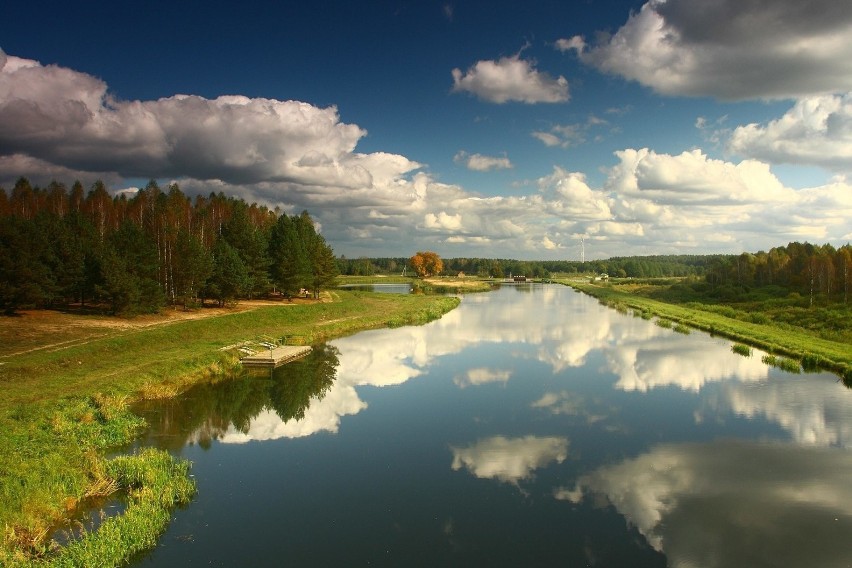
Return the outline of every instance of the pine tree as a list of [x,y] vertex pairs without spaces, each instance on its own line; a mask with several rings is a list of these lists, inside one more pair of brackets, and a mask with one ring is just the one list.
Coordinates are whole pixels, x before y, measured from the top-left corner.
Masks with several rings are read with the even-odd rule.
[[228,302],[233,301],[243,294],[250,285],[250,280],[247,270],[235,248],[230,245],[224,238],[220,238],[214,247],[213,252],[212,273],[203,292],[204,296],[215,298],[221,307]]
[[270,275],[273,283],[285,297],[290,298],[298,293],[301,288],[306,287],[310,271],[308,254],[303,242],[300,237],[296,219],[283,214],[278,219],[271,232],[269,247],[269,256],[271,260]]

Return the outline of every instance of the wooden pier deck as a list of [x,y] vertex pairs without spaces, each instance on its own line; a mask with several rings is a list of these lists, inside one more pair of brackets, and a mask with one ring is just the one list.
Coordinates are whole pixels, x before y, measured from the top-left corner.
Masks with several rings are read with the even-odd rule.
[[311,346],[279,346],[268,350],[261,351],[252,355],[245,356],[241,360],[242,365],[246,367],[267,368],[275,368],[296,359],[308,354],[311,350]]

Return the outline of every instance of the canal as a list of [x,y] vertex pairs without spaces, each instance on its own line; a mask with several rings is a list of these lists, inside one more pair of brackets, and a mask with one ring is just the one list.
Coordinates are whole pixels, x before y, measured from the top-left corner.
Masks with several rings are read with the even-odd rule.
[[694,331],[687,335],[602,306],[592,299],[559,285],[521,285],[465,296],[459,308],[429,325],[369,331],[317,346],[309,356],[275,370],[193,389],[182,398],[140,409],[152,427],[143,441],[192,461],[199,492],[192,504],[178,511],[156,548],[135,560],[134,566],[629,566],[634,567],[847,566],[852,554],[852,482],[852,394],[831,374],[790,374],[765,365],[757,351],[749,358],[731,352],[731,341]]

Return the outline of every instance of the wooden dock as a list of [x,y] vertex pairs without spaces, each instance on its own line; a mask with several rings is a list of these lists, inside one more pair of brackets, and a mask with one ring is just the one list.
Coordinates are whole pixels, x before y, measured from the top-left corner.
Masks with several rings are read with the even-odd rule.
[[275,368],[306,355],[311,351],[311,346],[280,346],[267,350],[261,351],[252,355],[245,356],[241,360],[242,365],[246,367],[263,368]]

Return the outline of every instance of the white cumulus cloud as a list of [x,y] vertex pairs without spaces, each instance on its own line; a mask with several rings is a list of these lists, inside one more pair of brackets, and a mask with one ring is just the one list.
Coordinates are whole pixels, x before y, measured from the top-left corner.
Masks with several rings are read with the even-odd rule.
[[380,153],[367,155],[354,153],[355,145],[367,133],[358,126],[341,122],[336,107],[319,108],[305,102],[231,96],[209,99],[191,95],[177,95],[152,101],[121,101],[110,95],[105,82],[89,75],[53,65],[44,66],[34,61],[4,55],[0,72],[0,148],[4,155],[18,154],[80,170],[116,172],[127,177],[182,177],[242,184],[266,182],[280,182],[348,188],[370,187],[421,167],[401,156]]
[[841,95],[827,95],[802,98],[784,115],[763,125],[754,123],[738,127],[732,132],[728,147],[731,152],[773,163],[788,163],[821,166],[830,170],[847,173],[852,171],[852,92]]
[[452,70],[453,82],[453,92],[468,92],[486,101],[500,104],[512,101],[522,102],[528,104],[565,102],[569,100],[569,89],[567,80],[561,76],[554,78],[547,73],[538,71],[533,63],[527,60],[521,59],[519,55],[504,57],[496,61],[490,60],[480,60],[465,72],[457,68]]

